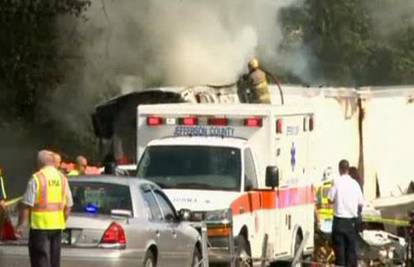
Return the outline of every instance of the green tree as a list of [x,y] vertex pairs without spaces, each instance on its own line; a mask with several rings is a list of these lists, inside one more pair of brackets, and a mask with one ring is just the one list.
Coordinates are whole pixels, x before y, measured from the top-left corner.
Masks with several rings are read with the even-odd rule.
[[0,86],[2,94],[0,100],[3,108],[2,113],[9,116],[21,118],[31,122],[38,110],[38,100],[51,92],[56,86],[64,81],[64,74],[60,66],[60,61],[64,60],[59,53],[56,44],[59,35],[57,31],[56,22],[59,16],[67,15],[79,17],[85,9],[89,6],[90,2],[85,0],[33,0],[29,1],[21,0],[5,0],[0,2],[0,21],[2,25],[0,29],[0,50],[2,54],[0,60]]
[[[358,86],[365,85],[387,85],[410,84],[414,83],[414,77],[413,73],[414,65],[414,12],[405,12],[403,17],[394,16],[391,22],[388,18],[387,23],[393,22],[393,30],[388,31],[386,35],[380,33],[382,29],[389,26],[380,23],[385,17],[390,9],[394,8],[394,2],[383,0],[353,0],[343,1],[321,0],[305,0],[303,5],[284,10],[282,20],[285,26],[285,35],[289,35],[292,29],[300,29],[302,33],[302,45],[310,50],[313,59],[310,64],[313,81],[324,81],[325,84],[332,85]],[[376,9],[381,8],[383,12],[375,12],[371,3],[375,1]],[[404,8],[401,2],[399,9]]]

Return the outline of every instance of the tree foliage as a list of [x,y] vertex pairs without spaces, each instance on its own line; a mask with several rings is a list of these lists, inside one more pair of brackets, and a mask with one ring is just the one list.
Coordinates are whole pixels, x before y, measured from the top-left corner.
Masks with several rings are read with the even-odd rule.
[[56,27],[56,21],[59,16],[68,15],[79,18],[91,2],[84,0],[3,0],[0,4],[0,49],[1,53],[0,66],[0,82],[2,107],[7,107],[7,110],[2,110],[4,115],[21,118],[28,121],[32,121],[37,113],[38,100],[51,92],[59,83],[63,83],[65,77],[60,64],[63,59],[59,53],[56,44],[59,34]]
[[[414,13],[407,13],[408,18],[393,17],[394,28],[385,36],[378,33],[387,26],[379,23],[384,17],[376,18],[374,13],[368,5],[374,2],[385,10],[386,0],[353,0],[343,1],[321,0],[306,0],[304,6],[291,8],[284,11],[283,21],[286,27],[300,28],[303,33],[303,45],[309,47],[315,61],[311,63],[313,80],[321,80],[330,85],[345,85],[350,86],[373,85],[387,85],[414,84]],[[392,4],[389,8],[393,8]]]

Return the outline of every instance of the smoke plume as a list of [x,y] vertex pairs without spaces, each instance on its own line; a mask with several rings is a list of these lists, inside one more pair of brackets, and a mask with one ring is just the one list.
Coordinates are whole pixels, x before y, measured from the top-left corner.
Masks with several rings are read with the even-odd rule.
[[283,38],[279,20],[279,10],[300,0],[210,0],[95,0],[84,15],[85,19],[62,18],[57,26],[62,35],[62,41],[59,45],[62,54],[68,59],[63,67],[66,74],[65,81],[45,103],[45,107],[66,129],[71,130],[82,140],[91,140],[91,125],[89,115],[96,104],[116,95],[155,86],[184,86],[214,84],[226,84],[235,82],[241,74],[247,71],[247,63],[251,58],[256,57],[267,66],[273,66],[282,62],[279,47]]
[[103,0],[94,2],[86,15],[88,19],[79,29],[86,41],[81,48],[86,59],[85,74],[91,78],[100,73],[101,79],[108,79],[110,83],[123,81],[122,77],[127,77],[127,83],[131,82],[131,76],[137,76],[143,86],[162,84],[167,85],[186,85],[219,84],[234,82],[245,69],[248,59],[257,56],[267,61],[276,60],[278,55],[278,47],[282,39],[282,35],[278,22],[278,12],[282,7],[290,5],[294,0],[277,1],[271,0],[215,0],[211,1],[173,0],[129,0],[115,1]]

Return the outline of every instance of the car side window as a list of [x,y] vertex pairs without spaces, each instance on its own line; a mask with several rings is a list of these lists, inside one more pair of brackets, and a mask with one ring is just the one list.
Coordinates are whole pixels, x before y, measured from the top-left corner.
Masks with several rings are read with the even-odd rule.
[[159,206],[151,189],[149,188],[141,188],[142,195],[144,200],[144,204],[147,208],[149,211],[150,220],[155,220],[157,221],[162,220],[162,214]]
[[171,203],[163,193],[158,190],[155,190],[154,192],[163,212],[165,220],[170,221],[168,220],[172,220],[177,217],[176,216],[175,210]]
[[254,188],[257,188],[258,186],[257,177],[256,173],[255,166],[252,154],[250,148],[249,150],[248,148],[244,150],[244,165],[245,181],[245,185],[248,185]]

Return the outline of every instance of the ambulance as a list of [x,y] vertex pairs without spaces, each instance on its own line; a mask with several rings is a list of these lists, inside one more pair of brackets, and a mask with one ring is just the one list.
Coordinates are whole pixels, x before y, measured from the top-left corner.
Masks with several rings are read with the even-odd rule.
[[207,225],[210,262],[228,262],[236,258],[238,266],[251,266],[252,261],[265,255],[270,262],[291,261],[302,243],[303,255],[311,254],[313,250],[314,210],[314,190],[310,179],[315,169],[311,164],[310,144],[314,129],[314,114],[304,106],[285,106],[262,104],[185,104],[174,104],[139,105],[138,109],[137,124],[138,135],[137,140],[137,176],[150,180],[160,185],[178,210],[185,209],[191,210],[191,218],[195,221],[204,221]]

